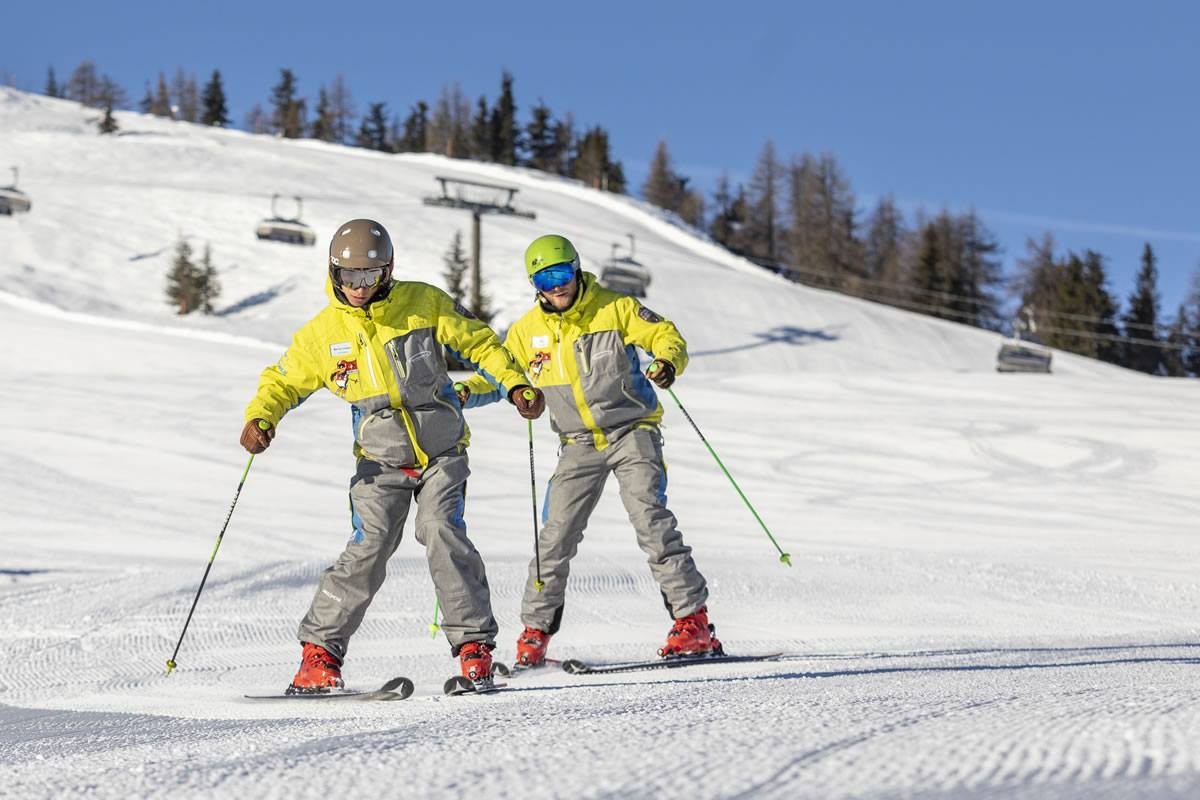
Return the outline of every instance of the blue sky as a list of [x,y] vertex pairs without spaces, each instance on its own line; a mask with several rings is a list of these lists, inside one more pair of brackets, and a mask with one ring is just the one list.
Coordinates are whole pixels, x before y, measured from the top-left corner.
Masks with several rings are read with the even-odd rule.
[[864,210],[890,192],[906,211],[975,208],[1003,245],[1006,270],[1023,254],[1025,239],[1050,230],[1063,248],[1098,250],[1107,256],[1112,290],[1122,301],[1129,295],[1144,242],[1158,251],[1163,312],[1172,317],[1200,263],[1200,105],[1196,101],[1200,8],[1189,4],[892,2],[782,3],[747,2],[455,3],[452,12],[395,3],[344,4],[297,2],[280,7],[247,3],[167,4],[138,1],[119,3],[8,4],[3,13],[6,32],[0,52],[0,79],[39,92],[50,64],[62,80],[86,57],[140,98],[147,80],[182,67],[204,81],[214,67],[222,70],[237,125],[254,102],[266,102],[283,66],[294,70],[307,97],[341,72],[361,109],[380,99],[401,114],[418,99],[434,100],[443,84],[458,81],[468,96],[496,98],[502,68],[513,72],[519,114],[541,98],[556,112],[572,111],[578,124],[603,123],[636,191],[658,139],[666,139],[678,170],[708,191],[723,169],[739,180],[748,177],[767,137],[783,156],[829,150],[839,158]]

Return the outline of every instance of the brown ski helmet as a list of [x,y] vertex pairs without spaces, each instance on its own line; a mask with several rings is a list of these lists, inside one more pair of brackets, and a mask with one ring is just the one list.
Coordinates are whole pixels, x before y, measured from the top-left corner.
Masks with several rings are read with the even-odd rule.
[[368,219],[353,219],[341,225],[331,240],[329,250],[329,267],[332,275],[334,270],[339,268],[362,269],[392,266],[394,257],[391,239],[384,226],[376,221]]

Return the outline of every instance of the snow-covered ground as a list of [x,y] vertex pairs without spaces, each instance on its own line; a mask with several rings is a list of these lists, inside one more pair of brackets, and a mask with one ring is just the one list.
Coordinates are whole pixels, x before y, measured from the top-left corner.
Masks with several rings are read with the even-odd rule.
[[[537,174],[428,157],[388,157],[307,142],[284,142],[118,113],[124,136],[100,138],[77,105],[0,88],[0,167],[16,162],[35,209],[0,225],[0,478],[0,796],[225,796],[868,797],[1192,797],[1200,793],[1200,382],[1151,379],[1058,353],[1053,376],[996,375],[997,336],[778,281],[637,204]],[[293,412],[270,450],[255,460],[172,676],[162,675],[247,458],[235,440],[258,373],[321,302],[324,240],[340,220],[364,214],[384,221],[402,247],[401,275],[439,283],[441,251],[468,216],[420,204],[439,174],[512,183],[538,220],[484,219],[484,270],[503,325],[530,302],[519,260],[525,242],[546,230],[571,235],[594,266],[630,231],[655,275],[647,305],[679,322],[695,356],[676,392],[794,561],[787,569],[670,398],[666,400],[671,503],[713,591],[709,610],[730,652],[789,652],[781,662],[590,677],[548,673],[521,677],[496,697],[444,699],[439,685],[456,669],[444,641],[427,633],[434,599],[421,548],[408,538],[350,651],[344,675],[356,687],[407,674],[418,688],[404,703],[252,703],[242,695],[282,689],[297,665],[294,631],[322,569],[338,554],[349,528],[344,489],[352,467],[345,404],[321,395]],[[650,657],[670,625],[612,486],[574,563],[564,627],[551,655],[600,660]],[[502,635],[498,656],[510,661],[531,540],[526,425],[499,404],[474,412],[467,522],[486,561]],[[178,235],[211,245],[225,290],[215,317],[177,319],[162,299],[163,279]],[[302,194],[319,246],[303,249],[252,238],[272,193]],[[546,419],[536,423],[539,484],[554,466],[554,442]]]

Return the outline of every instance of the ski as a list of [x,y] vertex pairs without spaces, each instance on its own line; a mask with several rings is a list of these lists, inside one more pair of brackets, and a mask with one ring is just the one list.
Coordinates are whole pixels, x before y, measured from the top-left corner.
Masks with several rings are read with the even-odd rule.
[[414,684],[410,679],[403,677],[394,677],[377,689],[367,690],[344,689],[335,691],[306,693],[300,692],[265,695],[244,695],[247,700],[306,700],[310,701],[325,700],[388,701],[407,699],[413,694]]
[[660,669],[668,669],[707,664],[721,664],[770,661],[783,657],[783,653],[735,656],[721,655],[682,656],[642,661],[601,664],[591,664],[575,659],[562,661],[562,669],[567,673],[576,675],[603,674]]
[[508,685],[504,683],[495,683],[491,678],[477,683],[461,675],[452,677],[445,682],[443,689],[445,695],[450,696],[493,694],[502,690]]
[[557,659],[546,658],[541,663],[534,665],[525,665],[518,663],[513,666],[507,676],[515,677],[550,670],[561,670],[563,662]]

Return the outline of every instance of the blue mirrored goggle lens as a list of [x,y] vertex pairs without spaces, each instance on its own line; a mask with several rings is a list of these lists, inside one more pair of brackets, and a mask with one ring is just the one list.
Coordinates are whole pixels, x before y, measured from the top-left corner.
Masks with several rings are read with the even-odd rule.
[[380,283],[384,272],[384,268],[355,269],[343,268],[337,271],[338,282],[343,287],[352,289],[369,288],[373,287]]
[[562,286],[570,282],[575,277],[575,266],[569,262],[545,268],[533,274],[532,279],[535,288],[539,291],[548,291]]

